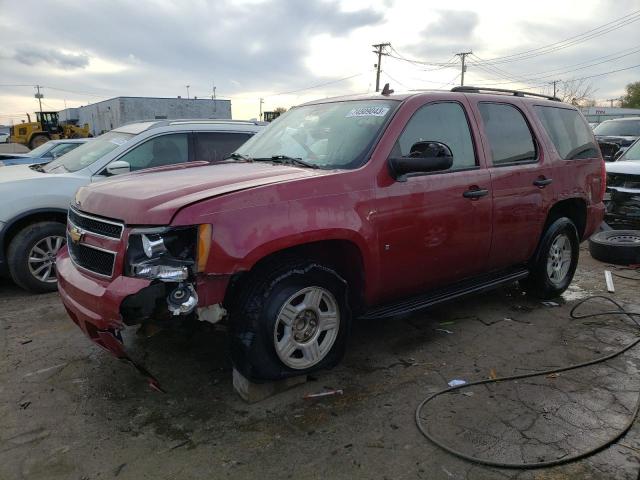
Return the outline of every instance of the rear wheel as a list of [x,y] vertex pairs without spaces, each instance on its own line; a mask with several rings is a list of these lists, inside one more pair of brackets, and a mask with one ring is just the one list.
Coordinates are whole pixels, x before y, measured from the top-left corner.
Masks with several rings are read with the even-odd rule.
[[347,304],[347,284],[333,269],[311,262],[293,260],[282,264],[278,268],[262,269],[254,273],[244,286],[231,312],[231,353],[235,368],[248,378],[255,381],[276,380],[308,373],[336,365],[344,354],[351,320],[350,311]]
[[542,238],[536,255],[531,264],[529,277],[521,281],[522,286],[529,292],[541,298],[547,299],[557,297],[567,289],[573,278],[579,260],[579,240],[576,227],[570,219],[563,217],[552,222],[547,228]]
[[49,141],[49,139],[46,135],[42,134],[33,135],[29,143],[29,148],[32,150],[42,145],[48,141]]
[[65,226],[58,222],[39,222],[27,226],[16,235],[10,243],[7,256],[10,274],[15,283],[26,290],[38,293],[49,292],[57,290],[56,265],[56,256],[61,247],[65,244]]

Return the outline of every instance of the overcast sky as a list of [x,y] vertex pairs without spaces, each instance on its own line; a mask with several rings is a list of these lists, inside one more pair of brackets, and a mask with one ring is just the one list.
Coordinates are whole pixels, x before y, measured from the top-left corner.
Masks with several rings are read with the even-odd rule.
[[[390,42],[394,49],[390,54],[413,60],[447,64],[460,51],[472,50],[477,57],[471,58],[464,84],[493,84],[506,88],[539,87],[555,79],[565,80],[613,71],[640,64],[640,20],[602,35],[553,52],[524,59],[480,66],[473,62],[520,53],[575,36],[640,9],[640,0],[539,0],[535,2],[515,0],[458,0],[454,2],[419,0],[265,0],[167,1],[157,0],[63,1],[48,2],[0,0],[0,123],[18,122],[37,107],[32,84],[44,85],[44,108],[54,110],[90,103],[115,96],[187,96],[186,84],[192,97],[211,96],[214,81],[218,98],[231,98],[234,118],[250,118],[258,116],[260,96],[265,98],[265,111],[327,96],[374,91],[375,83],[373,43]],[[382,83],[390,82],[395,89],[448,88],[459,83],[460,62],[444,68],[413,63],[391,57],[382,58]],[[590,79],[598,101],[621,96],[627,83],[640,80],[640,67]],[[510,83],[517,76],[523,83]]]

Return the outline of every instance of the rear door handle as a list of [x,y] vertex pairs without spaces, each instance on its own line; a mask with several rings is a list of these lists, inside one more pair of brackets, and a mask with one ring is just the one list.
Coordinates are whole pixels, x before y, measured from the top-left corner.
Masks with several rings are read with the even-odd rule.
[[476,199],[483,197],[489,194],[489,190],[480,188],[471,188],[463,193],[463,197],[467,198]]
[[537,179],[532,183],[536,186],[540,188],[543,188],[552,183],[553,180],[552,179],[548,179],[544,177],[542,177]]

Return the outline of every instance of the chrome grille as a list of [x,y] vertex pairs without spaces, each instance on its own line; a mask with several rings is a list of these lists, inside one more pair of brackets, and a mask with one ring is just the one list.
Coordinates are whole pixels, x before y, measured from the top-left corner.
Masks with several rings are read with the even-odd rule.
[[82,213],[70,207],[68,214],[69,221],[74,225],[84,230],[93,234],[109,238],[120,239],[124,228],[123,224],[114,221],[103,219]]
[[110,277],[113,275],[113,270],[115,262],[116,253],[108,251],[82,243],[74,243],[71,238],[67,235],[67,243],[70,256],[74,263],[78,266],[99,275]]

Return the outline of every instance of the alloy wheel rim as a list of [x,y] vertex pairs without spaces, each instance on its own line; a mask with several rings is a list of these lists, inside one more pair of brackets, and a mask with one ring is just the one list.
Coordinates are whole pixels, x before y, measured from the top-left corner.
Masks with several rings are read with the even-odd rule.
[[56,274],[56,255],[65,242],[64,237],[55,235],[46,237],[40,240],[34,245],[29,253],[28,260],[29,269],[32,276],[42,282],[49,283],[54,283],[57,281]]
[[565,234],[561,234],[556,236],[551,245],[549,250],[547,262],[547,273],[550,281],[557,285],[562,283],[565,279],[570,269],[572,261],[572,248],[570,238]]
[[274,344],[276,352],[281,361],[287,366],[294,369],[307,369],[317,364],[325,358],[333,346],[338,335],[340,324],[340,314],[337,302],[333,294],[322,287],[314,286],[304,288],[290,296],[281,307],[276,320],[274,330]]

